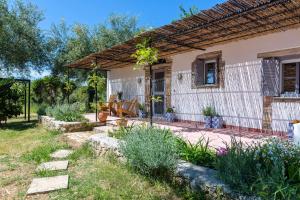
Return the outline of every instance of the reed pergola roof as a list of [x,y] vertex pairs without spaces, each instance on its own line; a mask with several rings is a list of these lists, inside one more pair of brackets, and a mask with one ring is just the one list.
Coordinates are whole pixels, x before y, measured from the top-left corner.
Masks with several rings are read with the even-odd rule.
[[167,58],[176,54],[196,50],[204,50],[209,47],[216,45],[253,37],[270,33],[277,32],[299,27],[300,23],[300,0],[230,0],[224,3],[219,4],[210,9],[202,11],[196,15],[186,18],[147,32],[143,33],[136,37],[124,43],[105,50],[100,52],[94,53],[75,62],[68,65],[68,67],[75,68],[91,68],[91,64],[95,62],[99,66],[104,70],[109,70],[115,68],[119,68],[135,64],[135,59],[130,56],[135,52],[136,46],[142,39],[151,37],[152,46],[158,49],[161,58]]

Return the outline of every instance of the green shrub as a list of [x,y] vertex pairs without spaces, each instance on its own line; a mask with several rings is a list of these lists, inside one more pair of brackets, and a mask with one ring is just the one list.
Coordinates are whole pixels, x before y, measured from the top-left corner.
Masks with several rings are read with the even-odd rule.
[[57,105],[54,107],[53,108],[49,107],[46,109],[46,113],[47,115],[55,118],[56,120],[69,122],[84,121],[85,121],[85,119],[82,114],[82,108],[80,104],[74,103],[76,104],[70,104]]
[[188,141],[188,142],[181,138],[177,138],[177,143],[179,151],[180,158],[184,160],[188,161],[194,164],[213,168],[215,166],[215,162],[216,156],[215,151],[209,148],[209,139],[206,140],[203,136],[202,136],[196,144],[193,144]]
[[23,155],[23,158],[27,161],[33,161],[37,163],[39,163],[46,162],[51,160],[51,158],[50,154],[59,149],[64,147],[63,145],[49,144],[48,145],[40,146],[34,149],[30,152]]
[[43,104],[41,104],[40,106],[39,104],[37,111],[36,111],[38,115],[43,116],[41,115],[46,115],[46,113],[47,105]]
[[72,161],[76,161],[80,159],[81,158],[89,158],[94,156],[94,153],[92,147],[87,143],[86,143],[80,147],[81,148],[75,150],[69,157],[69,159],[74,160]]
[[205,116],[211,116],[211,117],[216,115],[216,112],[214,108],[209,106],[204,108],[203,107],[202,114]]
[[108,131],[108,135],[109,137],[113,137],[118,139],[122,139],[131,133],[132,129],[135,127],[133,124],[127,127],[122,126],[117,129],[112,131]]
[[264,199],[297,199],[300,194],[300,148],[295,146],[289,142],[278,139],[271,139],[262,144],[257,144],[250,146],[246,146],[241,143],[233,139],[230,149],[229,146],[226,153],[218,157],[217,162],[217,168],[222,179],[236,189],[246,193],[255,193]]
[[131,131],[131,133],[124,138],[124,142],[121,146],[121,150],[124,156],[126,157],[129,164],[143,174],[147,175],[160,176],[165,176],[168,174],[173,172],[177,163],[178,155],[177,156],[176,139],[169,130],[150,127],[141,126],[139,127],[134,127]]

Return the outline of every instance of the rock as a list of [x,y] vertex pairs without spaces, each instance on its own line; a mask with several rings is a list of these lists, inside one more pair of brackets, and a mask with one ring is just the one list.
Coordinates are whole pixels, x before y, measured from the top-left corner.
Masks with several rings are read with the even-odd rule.
[[51,171],[60,170],[66,170],[68,167],[68,161],[51,161],[53,162],[48,162],[40,164],[40,166],[38,166],[36,170],[39,171],[47,170]]
[[67,189],[68,187],[68,179],[69,179],[68,175],[63,175],[65,176],[48,177],[44,178],[34,178],[27,192],[28,195],[36,194],[40,193],[44,193],[61,189]]
[[50,155],[52,158],[59,159],[65,158],[69,156],[69,155],[73,153],[73,150],[59,150],[55,152]]

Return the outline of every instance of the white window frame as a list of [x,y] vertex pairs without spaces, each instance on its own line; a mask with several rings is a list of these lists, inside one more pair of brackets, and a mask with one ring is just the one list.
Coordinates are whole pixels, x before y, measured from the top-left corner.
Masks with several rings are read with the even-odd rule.
[[280,90],[281,94],[284,94],[285,92],[283,86],[284,88],[284,81],[283,66],[284,64],[295,63],[296,63],[296,89],[295,94],[299,95],[300,93],[300,59],[285,59],[287,60],[282,60],[280,63]]
[[[214,86],[216,85],[218,80],[217,79],[217,72],[218,68],[217,70],[218,66],[217,63],[217,59],[213,59],[209,60],[204,60],[204,74],[203,72],[204,77],[203,77],[205,87],[206,86]],[[206,68],[206,64],[210,64],[211,63],[215,63],[215,83],[213,84],[207,84],[206,81],[206,74],[207,76],[206,71],[207,71]]]

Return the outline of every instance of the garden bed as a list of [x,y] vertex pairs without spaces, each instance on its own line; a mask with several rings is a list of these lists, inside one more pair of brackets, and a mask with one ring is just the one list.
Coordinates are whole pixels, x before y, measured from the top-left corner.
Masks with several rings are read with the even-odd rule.
[[70,122],[58,121],[51,117],[47,116],[39,116],[39,122],[45,127],[50,130],[58,130],[64,132],[72,132],[89,131],[93,130],[94,127],[100,126],[104,126],[105,124],[106,123],[94,122]]
[[[206,167],[198,166],[188,162],[180,160],[177,165],[175,171],[175,176],[182,178],[189,183],[192,190],[196,192],[204,192],[210,198],[215,199],[220,198],[224,200],[238,199],[239,200],[255,200],[260,198],[241,195],[231,190],[229,186],[227,185],[217,177],[217,171]],[[125,158],[122,154],[120,148],[121,144],[125,141],[118,139],[100,134],[90,136],[89,141],[94,151],[97,156],[102,156],[109,152],[113,152],[118,158],[124,161]]]

